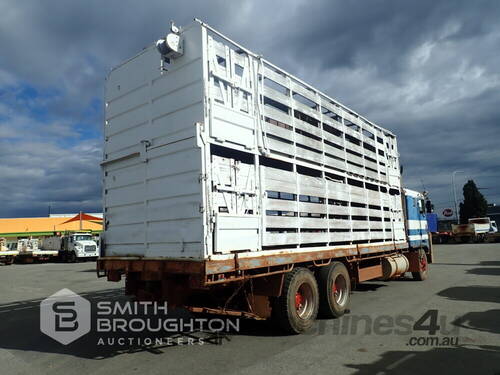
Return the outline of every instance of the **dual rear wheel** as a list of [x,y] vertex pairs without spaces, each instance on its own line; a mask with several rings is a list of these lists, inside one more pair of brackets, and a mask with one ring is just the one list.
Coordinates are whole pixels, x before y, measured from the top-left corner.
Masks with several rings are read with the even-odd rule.
[[325,318],[333,318],[343,316],[348,306],[351,286],[349,274],[345,266],[339,262],[335,262],[327,266],[319,268],[315,275],[307,268],[299,267],[286,274],[281,296],[277,298],[274,310],[274,314],[280,327],[290,333],[301,333],[311,328],[318,314]]

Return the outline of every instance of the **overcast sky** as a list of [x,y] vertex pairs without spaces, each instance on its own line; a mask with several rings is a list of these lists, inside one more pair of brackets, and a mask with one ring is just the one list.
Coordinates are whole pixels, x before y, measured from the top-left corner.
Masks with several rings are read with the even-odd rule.
[[400,1],[331,1],[167,1],[82,1],[18,1],[0,0],[0,217],[44,216],[50,203],[53,212],[100,211],[100,176],[103,79],[111,68],[153,42],[168,31],[170,19],[183,26],[196,17],[201,18],[231,38],[316,87],[397,135],[404,172],[404,182],[407,187],[429,191],[439,211],[452,205],[451,172],[461,170],[456,179],[459,195],[465,180],[474,179],[490,203],[500,201],[500,1]]

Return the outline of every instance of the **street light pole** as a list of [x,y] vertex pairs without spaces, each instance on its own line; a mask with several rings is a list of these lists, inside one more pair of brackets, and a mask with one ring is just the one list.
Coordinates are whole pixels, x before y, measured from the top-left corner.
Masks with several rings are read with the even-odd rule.
[[457,203],[457,199],[455,185],[455,174],[458,173],[465,173],[462,171],[457,170],[452,173],[452,184],[454,197],[455,213],[457,224],[459,224],[458,207]]

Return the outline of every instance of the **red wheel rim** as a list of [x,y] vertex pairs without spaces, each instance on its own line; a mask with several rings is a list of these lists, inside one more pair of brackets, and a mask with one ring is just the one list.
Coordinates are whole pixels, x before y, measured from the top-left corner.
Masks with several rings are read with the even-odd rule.
[[343,275],[338,275],[334,281],[332,285],[332,289],[333,297],[336,303],[340,305],[342,305],[345,303],[347,294],[348,293],[347,288],[347,283]]
[[297,291],[296,295],[295,296],[295,308],[299,311],[303,304],[303,296]]
[[294,300],[296,312],[299,318],[304,319],[309,319],[313,313],[314,309],[314,304],[313,291],[311,286],[307,283],[303,283],[296,291]]
[[420,261],[420,267],[421,271],[426,271],[427,267],[427,258],[425,254],[421,256]]

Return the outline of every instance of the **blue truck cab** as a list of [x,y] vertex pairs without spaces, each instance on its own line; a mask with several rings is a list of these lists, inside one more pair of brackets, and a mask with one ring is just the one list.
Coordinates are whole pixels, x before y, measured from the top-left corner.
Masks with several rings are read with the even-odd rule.
[[404,189],[405,196],[406,214],[407,226],[406,224],[408,241],[410,248],[417,249],[422,248],[428,252],[430,249],[430,240],[424,201],[424,196],[419,192],[408,189]]

